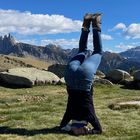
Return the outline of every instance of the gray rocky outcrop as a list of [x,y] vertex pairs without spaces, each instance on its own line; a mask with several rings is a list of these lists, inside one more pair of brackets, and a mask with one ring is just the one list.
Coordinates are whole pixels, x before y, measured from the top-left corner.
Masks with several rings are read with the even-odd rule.
[[6,85],[12,85],[18,87],[32,87],[34,85],[38,85],[51,84],[55,84],[60,80],[59,77],[52,73],[48,71],[45,71],[34,68],[12,68],[14,69],[9,69],[8,72],[1,72],[0,75],[0,79],[1,83],[5,84]]
[[113,103],[109,105],[109,108],[113,110],[117,110],[130,109],[140,109],[140,101],[138,100],[139,101],[135,101],[131,100],[133,101],[129,101],[117,103]]
[[139,81],[140,83],[140,70],[139,70],[135,72],[133,76],[134,76],[134,81]]
[[102,71],[98,70],[97,69],[96,75],[100,77],[100,78],[104,78],[105,76],[105,75]]
[[98,85],[101,84],[106,85],[113,86],[113,83],[110,81],[106,79],[95,79],[94,81],[94,85]]
[[130,74],[127,72],[123,70],[117,69],[115,69],[113,70],[108,73],[107,72],[106,79],[107,79],[115,83],[118,83],[123,80],[131,78]]
[[62,77],[57,84],[59,85],[66,84],[64,77]]
[[121,81],[121,84],[125,86],[126,88],[133,89],[140,89],[140,70],[139,70],[135,72],[134,72],[133,76],[134,78],[130,80],[125,80]]

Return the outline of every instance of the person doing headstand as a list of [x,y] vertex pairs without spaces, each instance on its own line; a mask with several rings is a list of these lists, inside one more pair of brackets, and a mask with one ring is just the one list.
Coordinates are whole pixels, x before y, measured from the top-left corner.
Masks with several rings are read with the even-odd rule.
[[[70,132],[75,135],[94,134],[101,134],[102,132],[102,128],[98,119],[95,113],[93,101],[93,82],[94,76],[101,61],[102,52],[101,33],[101,16],[100,12],[95,14],[86,14],[84,17],[81,34],[79,42],[79,51],[70,61],[66,67],[65,74],[64,79],[65,77],[67,91],[68,95],[68,101],[66,111],[61,122],[60,126],[61,130],[66,130]],[[94,48],[92,53],[89,57],[88,55],[88,51],[87,47],[88,37],[90,30],[90,24],[92,23],[93,40],[93,44]],[[88,130],[87,125],[89,122],[93,127],[93,129],[89,129]],[[67,124],[71,121],[72,121],[71,125]]]

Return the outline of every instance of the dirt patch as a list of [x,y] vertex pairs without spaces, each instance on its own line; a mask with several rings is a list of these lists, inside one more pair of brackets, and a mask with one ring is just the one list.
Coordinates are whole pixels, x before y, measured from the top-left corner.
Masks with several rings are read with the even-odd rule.
[[25,95],[23,96],[17,100],[23,102],[34,101],[42,101],[47,99],[47,96],[43,95],[39,96],[35,96]]

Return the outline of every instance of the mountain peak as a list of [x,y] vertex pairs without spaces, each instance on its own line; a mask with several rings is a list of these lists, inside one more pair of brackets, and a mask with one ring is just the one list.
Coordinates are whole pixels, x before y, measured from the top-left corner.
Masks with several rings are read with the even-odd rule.
[[16,41],[14,37],[9,33],[8,35],[0,36],[0,41],[6,42],[10,44],[11,45],[15,45],[16,43]]

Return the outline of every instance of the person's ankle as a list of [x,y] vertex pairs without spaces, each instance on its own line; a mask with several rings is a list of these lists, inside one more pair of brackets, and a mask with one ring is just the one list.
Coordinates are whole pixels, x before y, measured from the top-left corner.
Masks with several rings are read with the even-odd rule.
[[82,31],[86,31],[90,32],[90,29],[85,27],[82,27]]

